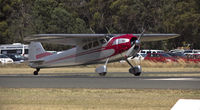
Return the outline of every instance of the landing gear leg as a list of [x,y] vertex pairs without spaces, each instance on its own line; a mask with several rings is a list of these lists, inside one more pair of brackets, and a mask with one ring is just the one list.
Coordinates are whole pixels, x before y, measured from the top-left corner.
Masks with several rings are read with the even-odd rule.
[[141,72],[141,70],[142,70],[140,65],[136,66],[133,66],[128,60],[127,58],[126,61],[131,67],[129,70],[129,73],[134,74],[136,76],[140,76]]
[[109,59],[109,57],[106,61],[105,65],[98,67],[97,67],[95,71],[101,76],[105,76],[107,73],[107,64]]
[[40,70],[40,68],[36,68],[36,72],[35,70],[33,74],[35,75],[38,75],[38,73]]

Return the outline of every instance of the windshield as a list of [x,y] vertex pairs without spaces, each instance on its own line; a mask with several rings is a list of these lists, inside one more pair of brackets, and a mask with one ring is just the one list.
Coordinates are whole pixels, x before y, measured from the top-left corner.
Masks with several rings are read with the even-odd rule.
[[183,53],[192,53],[192,50],[187,50]]
[[22,56],[20,55],[15,55],[15,58],[22,58]]

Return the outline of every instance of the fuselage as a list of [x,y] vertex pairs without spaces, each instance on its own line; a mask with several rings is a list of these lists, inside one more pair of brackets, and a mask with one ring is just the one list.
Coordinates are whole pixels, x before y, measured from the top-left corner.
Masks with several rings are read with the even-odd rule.
[[39,58],[44,62],[35,64],[33,63],[29,65],[32,67],[37,68],[41,68],[60,67],[68,66],[83,65],[93,64],[104,63],[109,57],[109,62],[119,61],[120,60],[125,58],[126,57],[125,55],[128,49],[130,49],[132,45],[131,43],[135,40],[137,40],[137,37],[132,35],[133,34],[124,34],[126,35],[114,36],[110,38],[96,39],[88,41],[85,41],[85,43],[82,43],[71,49],[65,51],[59,52],[58,52],[55,54],[50,55],[50,54]]

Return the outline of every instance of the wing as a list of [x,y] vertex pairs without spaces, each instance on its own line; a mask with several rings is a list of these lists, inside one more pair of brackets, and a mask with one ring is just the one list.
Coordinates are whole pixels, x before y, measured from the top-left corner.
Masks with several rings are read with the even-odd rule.
[[[181,35],[177,34],[143,34],[143,36],[141,38],[141,42],[157,41],[170,39],[175,38]],[[142,35],[140,34],[133,34],[133,35],[138,37]]]
[[93,40],[99,38],[104,38],[110,34],[35,34],[37,35],[32,35],[25,38],[24,40],[29,42],[32,41],[36,41],[50,43],[56,44],[69,45],[78,45],[84,42],[89,40]]
[[[78,45],[88,41],[93,40],[100,38],[105,38],[107,36],[114,36],[112,37],[123,35],[125,34],[35,34],[37,35],[32,35],[25,38],[24,40],[29,42],[32,41],[36,41],[50,43],[56,44],[69,45]],[[153,41],[165,40],[177,37],[180,35],[178,34],[143,34],[143,36],[141,38],[141,40],[142,42]],[[141,34],[133,34],[133,35],[138,37],[141,36]]]

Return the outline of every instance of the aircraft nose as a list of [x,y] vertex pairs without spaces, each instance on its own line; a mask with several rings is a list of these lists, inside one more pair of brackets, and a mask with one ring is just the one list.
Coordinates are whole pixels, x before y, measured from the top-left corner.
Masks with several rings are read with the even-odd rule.
[[136,37],[132,37],[130,41],[131,45],[132,46],[137,43],[139,43],[139,39],[138,41]]

